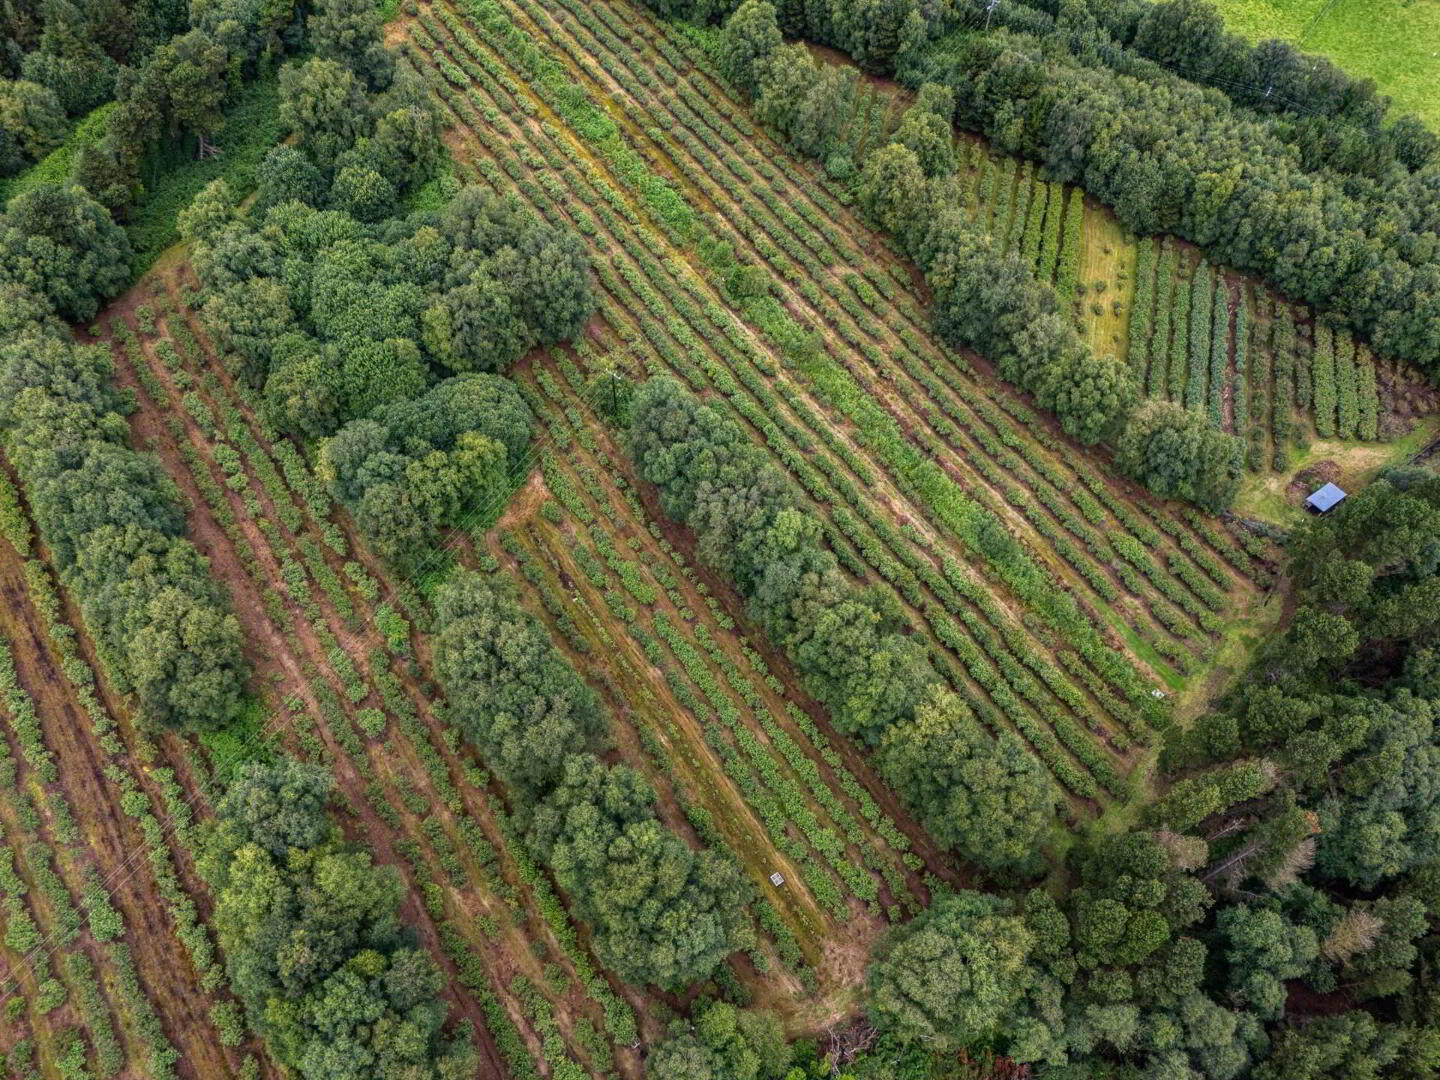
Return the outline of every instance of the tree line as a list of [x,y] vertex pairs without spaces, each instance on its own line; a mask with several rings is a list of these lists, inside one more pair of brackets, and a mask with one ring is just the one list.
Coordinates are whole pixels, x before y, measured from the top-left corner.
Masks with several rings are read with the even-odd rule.
[[[1435,328],[1440,321],[1440,275],[1426,240],[1440,221],[1434,178],[1440,168],[1433,137],[1418,127],[1385,129],[1393,141],[1406,129],[1415,133],[1395,154],[1405,158],[1377,176],[1358,175],[1309,159],[1278,132],[1287,121],[1226,102],[1161,68],[1145,78],[1110,67],[1086,46],[1105,31],[1056,25],[1052,30],[1005,28],[951,38],[952,48],[922,48],[902,61],[898,76],[909,84],[937,81],[955,90],[957,122],[983,133],[1000,148],[1036,159],[1057,179],[1078,184],[1113,207],[1124,225],[1138,234],[1172,233],[1193,241],[1213,260],[1256,274],[1288,296],[1329,311],[1372,340],[1377,350],[1434,373],[1440,359]],[[1147,22],[1149,48],[1183,53],[1194,40],[1189,19]],[[1344,121],[1314,119],[1311,129],[1345,131]],[[1384,141],[1361,132],[1355,147],[1361,154]],[[954,22],[932,28],[941,36],[956,26]]]
[[1100,62],[1120,74],[1150,82],[1174,78],[1215,88],[1237,105],[1278,120],[1266,127],[1277,137],[1297,148],[1307,169],[1379,177],[1398,167],[1415,173],[1436,160],[1440,139],[1412,115],[1391,116],[1388,99],[1378,94],[1373,80],[1349,75],[1327,57],[1303,53],[1287,42],[1271,39],[1253,43],[1226,30],[1221,12],[1208,0],[1125,0],[1068,7],[1053,0],[1020,0],[1047,17],[1037,20],[1026,11],[1009,8],[999,14],[1000,23],[1029,32],[1063,32],[1075,54],[1091,50]]
[[237,713],[247,672],[237,623],[200,553],[184,536],[184,508],[178,491],[155,459],[128,447],[131,400],[114,386],[113,358],[107,347],[76,345],[62,320],[93,316],[101,298],[123,287],[129,276],[129,243],[106,211],[78,188],[43,186],[13,200],[0,222],[0,352],[0,431],[9,457],[25,485],[38,530],[52,552],[60,577],[74,594],[113,674],[137,693],[145,715],[167,726],[214,728]]
[[919,638],[910,635],[902,614],[882,591],[857,588],[822,541],[818,519],[805,508],[791,482],[739,426],[666,376],[642,384],[629,405],[628,449],[643,479],[657,487],[664,512],[695,531],[700,558],[728,577],[748,603],[751,616],[791,658],[812,693],[827,706],[838,728],[876,748],[877,764],[886,781],[908,802],[936,836],[974,861],[1003,874],[1029,873],[1037,867],[1036,848],[1054,818],[1058,795],[1043,768],[1009,732],[987,733],[964,701],[944,686]]
[[30,1],[6,4],[0,12],[0,178],[11,176],[44,157],[66,138],[71,121],[115,98],[118,84],[185,27],[186,6],[158,0],[101,0],[82,4],[66,0]]
[[[316,59],[352,70],[367,87],[380,88],[389,83],[394,60],[379,38],[380,12],[372,0],[325,0],[313,5],[292,0],[261,5],[245,0],[198,0],[188,6],[159,2],[125,3],[108,0],[78,6],[67,0],[6,5],[6,39],[0,65],[20,78],[0,84],[0,177],[19,170],[57,145],[65,135],[66,119],[111,102],[100,135],[79,145],[66,180],[80,185],[122,221],[144,195],[146,184],[171,161],[180,146],[202,157],[212,151],[226,124],[226,110],[248,84],[273,71],[286,56],[308,51]],[[332,105],[355,104],[340,97]]]

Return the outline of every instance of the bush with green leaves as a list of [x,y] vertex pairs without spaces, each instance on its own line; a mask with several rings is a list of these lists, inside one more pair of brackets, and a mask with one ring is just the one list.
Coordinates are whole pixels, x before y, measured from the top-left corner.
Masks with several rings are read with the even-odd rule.
[[313,768],[286,759],[272,765],[250,764],[240,768],[216,806],[217,817],[205,835],[199,865],[216,898],[213,921],[233,990],[276,1057],[302,1077],[403,1076],[449,1080],[470,1074],[476,1064],[468,1041],[446,1039],[442,1032],[447,1010],[440,996],[442,977],[426,953],[413,945],[399,917],[404,883],[394,868],[375,866],[369,853],[347,844],[328,816],[331,778]]

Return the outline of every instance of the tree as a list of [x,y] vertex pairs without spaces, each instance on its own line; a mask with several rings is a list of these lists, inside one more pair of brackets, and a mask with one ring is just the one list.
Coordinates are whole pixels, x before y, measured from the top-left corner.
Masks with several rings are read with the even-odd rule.
[[906,112],[894,134],[894,141],[912,151],[926,176],[931,178],[948,175],[955,170],[955,159],[951,121],[954,110],[954,93],[935,83],[926,83],[921,89],[916,102]]
[[435,176],[443,156],[435,114],[427,102],[423,107],[413,105],[379,113],[374,133],[365,148],[363,155],[370,167],[394,184],[400,191],[410,190]]
[[920,814],[928,829],[943,845],[957,847],[964,858],[995,870],[1031,869],[1040,863],[1038,848],[1055,821],[1058,794],[1047,772],[1012,734],[1004,731],[993,737],[983,731],[965,703],[951,691],[936,689],[916,708],[914,719],[892,725],[881,738],[877,764],[887,783]]
[[1209,510],[1221,510],[1233,500],[1241,480],[1244,457],[1244,440],[1211,428],[1205,417],[1169,402],[1148,401],[1135,410],[1116,443],[1116,466],[1163,497],[1187,499]]
[[256,170],[257,195],[251,209],[252,215],[261,216],[273,206],[294,200],[315,208],[321,204],[325,191],[324,174],[296,147],[282,144],[271,149]]
[[1033,936],[1006,900],[967,890],[938,898],[927,911],[891,933],[878,949],[867,977],[871,1014],[878,1026],[908,1039],[923,1040],[938,1049],[955,1048],[994,1038],[1035,977],[1030,962]]
[[1269,1059],[1258,1066],[1255,1073],[1257,1080],[1375,1080],[1389,1074],[1387,1068],[1398,1058],[1404,1039],[1396,1028],[1378,1023],[1365,1012],[1351,1011],[1337,1016],[1314,1019],[1302,1025],[1288,1027],[1279,1033]]
[[379,8],[365,0],[319,0],[307,21],[310,42],[318,57],[345,65],[366,81],[372,89],[383,89],[390,84],[395,60],[382,41],[383,19]]
[[238,202],[226,179],[220,178],[209,183],[177,217],[176,227],[182,239],[190,241],[211,239],[238,221],[237,206]]
[[246,844],[254,844],[279,860],[291,849],[306,849],[316,847],[330,837],[332,827],[324,813],[333,789],[333,779],[324,770],[285,758],[271,765],[251,761],[240,765],[226,787],[216,809],[216,834],[210,845],[212,852],[232,851]]
[[1279,911],[1238,904],[1221,909],[1217,919],[1217,929],[1226,941],[1225,954],[1231,991],[1239,1003],[1272,1019],[1282,1016],[1287,996],[1284,981],[1301,977],[1319,954],[1319,944],[1313,929],[1289,922]]
[[560,888],[572,896],[577,910],[594,928],[594,944],[600,960],[624,980],[638,984],[653,983],[671,990],[709,976],[727,955],[752,943],[743,901],[745,886],[734,864],[713,851],[694,852],[652,816],[626,822],[583,814],[568,818],[551,847],[550,862]]
[[836,43],[867,71],[880,74],[893,73],[896,56],[900,48],[907,18],[917,8],[917,0],[854,0],[847,4],[834,6]]
[[409,943],[398,916],[405,888],[397,871],[373,865],[369,854],[347,846],[324,812],[329,778],[284,760],[273,765],[246,764],[217,805],[217,821],[206,830],[200,866],[215,895],[213,922],[233,989],[278,1060],[307,1080],[371,1077],[456,1080],[474,1073],[474,1053],[464,1041],[448,1041],[440,1035],[446,1011],[438,996],[443,980],[426,954]]
[[494,277],[509,290],[512,302],[535,338],[543,345],[576,338],[595,309],[596,302],[591,281],[589,258],[583,243],[575,233],[536,223],[519,236],[514,245],[497,253],[490,266]]
[[787,1075],[792,1056],[779,1023],[772,1014],[756,1011],[744,1011],[724,1002],[710,1002],[697,1007],[692,1023],[677,1021],[647,1060],[646,1072],[650,1080],[780,1080]]
[[[371,418],[351,422],[323,447],[321,472],[333,495],[352,509],[360,525],[384,556],[402,563],[423,556],[438,527],[457,522],[465,511],[501,490],[529,436],[529,412],[512,385],[496,376],[469,374],[440,383],[422,397],[374,409]],[[365,354],[367,346],[354,346],[348,361]]]
[[274,345],[298,327],[287,286],[271,277],[256,277],[211,293],[203,302],[201,313],[208,332],[219,347],[232,354],[237,363],[231,363],[231,370],[254,386],[263,385],[270,371]]
[[93,317],[101,299],[118,292],[130,278],[131,247],[124,232],[82,188],[42,183],[12,200],[0,221],[0,282],[22,285],[47,298],[62,317],[82,321]]
[[530,329],[508,289],[482,269],[476,271],[468,282],[445,293],[422,316],[422,339],[428,351],[451,371],[504,371],[523,355],[534,341]]
[[59,101],[52,90],[33,82],[0,80],[0,131],[4,131],[29,161],[37,161],[63,141],[65,133],[65,117]]
[[928,200],[924,172],[914,150],[899,143],[892,143],[868,156],[858,182],[858,201],[865,213],[883,229],[895,237],[902,247],[908,251],[917,233],[923,226]]
[[393,212],[397,196],[395,185],[377,170],[367,167],[349,165],[338,170],[330,189],[330,200],[332,205],[360,221],[373,222],[381,220]]
[[321,168],[330,165],[359,139],[372,132],[372,118],[362,83],[349,68],[317,56],[300,65],[290,64],[280,70],[280,118],[283,125],[296,136],[300,146]]
[[1114,435],[1123,426],[1140,393],[1133,374],[1125,363],[1110,355],[1094,356],[1083,350],[1070,350],[1041,374],[1036,396],[1039,403],[1055,412],[1066,432],[1082,443],[1093,444]]
[[743,91],[753,94],[757,86],[760,69],[783,43],[774,5],[766,0],[745,0],[727,21],[720,39],[719,67],[723,75]]

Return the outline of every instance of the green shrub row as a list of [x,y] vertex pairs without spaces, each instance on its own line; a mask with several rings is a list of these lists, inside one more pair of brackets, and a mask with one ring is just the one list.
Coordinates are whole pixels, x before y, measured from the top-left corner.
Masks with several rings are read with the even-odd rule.
[[1283,471],[1288,467],[1295,403],[1295,388],[1297,380],[1297,335],[1292,311],[1286,303],[1276,303],[1272,331],[1273,384],[1274,388],[1272,428],[1274,445],[1273,464],[1276,471]]
[[1156,273],[1156,248],[1153,238],[1145,237],[1138,240],[1135,270],[1135,290],[1131,305],[1128,327],[1129,350],[1127,360],[1140,385],[1144,387],[1151,354],[1151,340],[1155,311]]
[[1356,350],[1354,338],[1348,331],[1340,330],[1335,335],[1335,356],[1336,432],[1341,439],[1356,439],[1359,425],[1358,377],[1356,370]]
[[1084,197],[1081,188],[1071,187],[1064,218],[1060,260],[1055,281],[1056,290],[1064,302],[1073,302],[1077,294],[1079,282],[1083,235],[1084,211]]
[[1153,329],[1147,352],[1148,365],[1144,385],[1148,397],[1165,398],[1169,393],[1168,370],[1175,294],[1185,288],[1178,278],[1178,255],[1171,238],[1162,239],[1156,274]]
[[1313,387],[1312,412],[1317,434],[1324,439],[1336,436],[1336,354],[1334,330],[1327,324],[1318,322],[1314,328],[1314,348],[1310,358],[1310,374]]
[[[1229,374],[1230,324],[1230,292],[1223,273],[1217,272],[1215,276],[1215,290],[1211,306],[1212,319],[1209,337],[1210,351],[1208,363],[1208,387],[1205,399],[1207,415],[1212,425],[1218,429],[1224,429],[1224,396]],[[1242,432],[1244,428],[1236,428],[1237,433]]]
[[1183,395],[1183,405],[1192,411],[1204,411],[1206,406],[1213,330],[1213,310],[1215,299],[1215,276],[1208,264],[1202,262],[1193,273],[1190,282],[1190,297],[1188,343],[1188,366]]

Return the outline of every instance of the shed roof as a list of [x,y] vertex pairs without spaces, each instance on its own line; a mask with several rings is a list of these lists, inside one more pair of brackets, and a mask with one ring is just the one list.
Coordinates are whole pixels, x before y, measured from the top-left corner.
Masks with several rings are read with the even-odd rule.
[[1333,483],[1326,483],[1306,499],[1306,505],[1318,511],[1323,512],[1332,508],[1346,497],[1346,492]]

